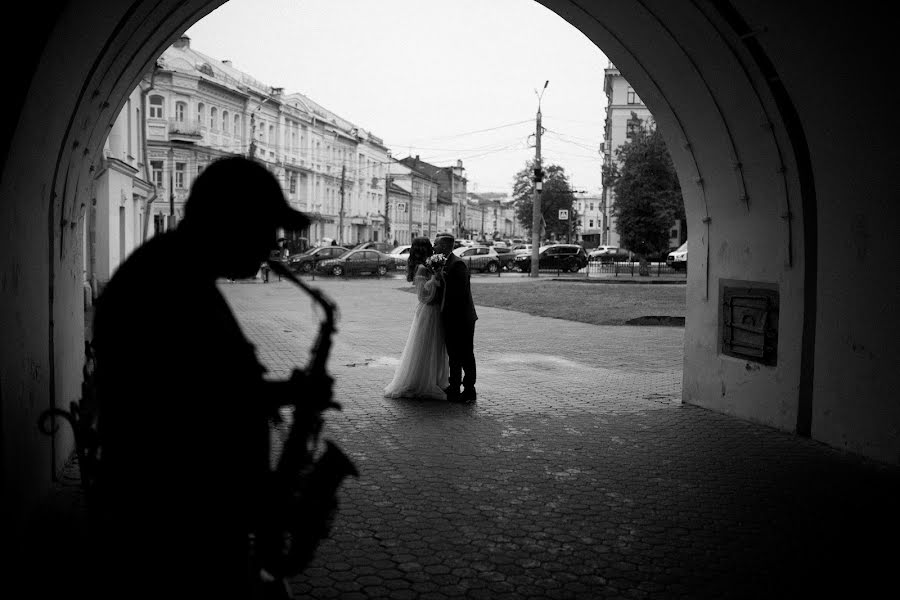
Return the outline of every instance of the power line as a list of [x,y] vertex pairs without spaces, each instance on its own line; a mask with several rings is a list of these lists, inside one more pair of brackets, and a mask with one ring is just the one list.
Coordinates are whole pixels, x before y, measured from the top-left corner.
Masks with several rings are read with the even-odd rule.
[[[419,140],[435,140],[448,139],[492,131],[531,122],[531,118],[526,120],[524,120],[506,124],[488,128],[455,134],[444,136],[436,136],[424,138],[419,138]],[[408,146],[413,146],[416,144],[398,144],[399,147]]]

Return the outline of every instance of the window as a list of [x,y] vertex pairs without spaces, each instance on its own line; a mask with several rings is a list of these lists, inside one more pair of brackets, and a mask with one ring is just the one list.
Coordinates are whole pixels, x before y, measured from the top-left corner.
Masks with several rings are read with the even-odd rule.
[[269,125],[268,130],[268,134],[267,141],[270,145],[275,143],[275,130],[274,125]]
[[635,92],[633,88],[629,87],[627,91],[627,104],[639,104],[640,101]]
[[163,161],[154,160],[156,161],[150,161],[151,169],[151,179],[153,184],[158,187],[163,187]]
[[186,111],[187,107],[186,103],[182,102],[176,102],[175,109],[175,117],[176,121],[180,122],[184,122],[186,118]]
[[670,232],[670,237],[673,238],[678,238],[678,229],[672,229]]
[[632,117],[627,121],[626,128],[626,138],[631,139],[638,135],[641,128],[642,121],[632,112]]
[[592,211],[594,210],[594,204],[592,201],[589,206],[590,207],[589,210]]
[[291,174],[290,177],[290,194],[295,194],[296,192],[296,183],[297,183],[296,179],[296,174]]
[[185,189],[185,179],[186,163],[182,162],[176,162],[175,167],[175,187],[179,189]]
[[149,118],[154,118],[161,119],[164,117],[163,104],[164,100],[162,96],[155,95],[150,97],[150,105]]
[[234,124],[233,131],[235,136],[239,136],[241,131],[241,120],[239,114],[235,114],[233,120]]
[[226,134],[230,133],[229,128],[230,123],[229,118],[229,114],[227,110],[222,111],[222,117],[221,121],[222,125],[222,129]]
[[197,110],[197,121],[198,125],[203,125],[205,117],[205,103],[198,103]]
[[595,220],[591,219],[589,221],[589,228],[593,228],[594,226],[594,221]]
[[217,123],[218,113],[216,107],[210,107],[210,130],[217,130]]

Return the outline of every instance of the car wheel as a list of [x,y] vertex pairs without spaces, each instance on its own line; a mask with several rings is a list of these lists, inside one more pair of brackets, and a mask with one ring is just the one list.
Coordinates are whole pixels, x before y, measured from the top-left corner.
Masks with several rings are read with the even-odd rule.
[[499,267],[498,263],[494,262],[489,262],[486,268],[486,271],[493,274],[498,272]]
[[379,265],[377,269],[378,276],[385,276],[388,270],[386,266],[384,265]]
[[302,264],[301,269],[304,273],[310,273],[313,269],[313,264],[310,262],[306,262]]
[[339,276],[343,275],[344,269],[343,271],[343,267],[338,265],[339,266],[334,266],[332,269],[332,274],[335,276]]

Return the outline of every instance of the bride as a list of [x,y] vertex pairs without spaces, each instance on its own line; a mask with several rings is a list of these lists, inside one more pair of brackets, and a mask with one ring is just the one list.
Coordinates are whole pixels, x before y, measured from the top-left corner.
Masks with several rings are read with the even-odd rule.
[[425,263],[434,253],[430,239],[418,236],[412,242],[407,265],[407,280],[415,284],[418,302],[405,346],[392,381],[385,389],[384,396],[390,398],[423,398],[446,399],[445,389],[448,385],[449,366],[441,317],[442,282],[440,276]]

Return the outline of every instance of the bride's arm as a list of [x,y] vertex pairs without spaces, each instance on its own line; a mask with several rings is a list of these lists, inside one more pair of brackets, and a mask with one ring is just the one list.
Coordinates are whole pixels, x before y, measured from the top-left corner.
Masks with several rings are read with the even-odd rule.
[[416,273],[415,279],[415,283],[417,290],[417,296],[419,301],[426,304],[434,300],[438,292],[440,285],[440,280],[433,275],[423,266],[419,266]]

